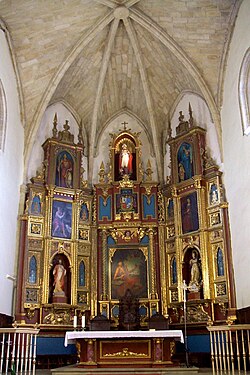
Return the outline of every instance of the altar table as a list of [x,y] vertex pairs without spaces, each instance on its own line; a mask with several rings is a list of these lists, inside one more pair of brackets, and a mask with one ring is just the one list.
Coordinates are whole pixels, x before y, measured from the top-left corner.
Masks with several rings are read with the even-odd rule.
[[175,349],[175,341],[184,342],[183,338],[183,334],[181,330],[150,330],[146,331],[68,331],[65,335],[65,347],[69,344],[75,343],[77,348],[79,360],[78,367],[126,367],[162,367],[175,365],[172,359]]

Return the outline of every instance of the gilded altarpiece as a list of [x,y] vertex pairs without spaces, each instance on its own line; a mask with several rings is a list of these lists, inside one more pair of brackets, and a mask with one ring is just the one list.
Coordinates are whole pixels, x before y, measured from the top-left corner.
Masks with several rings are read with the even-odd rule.
[[20,219],[20,249],[17,291],[16,316],[19,324],[39,324],[43,329],[66,330],[73,325],[73,316],[77,316],[79,325],[84,314],[89,328],[90,320],[101,315],[109,321],[112,329],[119,328],[120,302],[129,291],[138,303],[140,328],[148,328],[152,316],[158,313],[168,319],[172,327],[183,325],[183,300],[185,291],[187,299],[187,324],[204,326],[211,322],[224,322],[235,318],[235,300],[227,206],[222,183],[222,174],[216,164],[209,156],[206,145],[206,131],[194,123],[190,107],[190,118],[186,122],[181,112],[175,136],[169,135],[168,141],[171,158],[171,174],[166,184],[162,186],[152,178],[153,174],[150,159],[142,161],[142,146],[139,133],[125,127],[112,134],[107,152],[109,157],[108,167],[101,162],[98,174],[98,183],[91,187],[84,180],[82,162],[84,150],[81,126],[76,144],[66,121],[61,132],[57,128],[57,119],[55,115],[51,138],[42,145],[44,152],[44,163],[27,186],[25,210]]
[[189,110],[190,116],[189,120],[185,121],[184,117],[180,111],[179,123],[176,129],[176,136],[169,135],[168,141],[171,155],[171,175],[163,191],[165,203],[166,224],[165,249],[166,247],[165,259],[167,279],[166,284],[166,305],[170,319],[170,323],[174,325],[183,323],[183,301],[185,292],[187,301],[187,323],[202,326],[216,321],[222,322],[235,320],[235,305],[234,282],[232,270],[231,252],[227,206],[222,183],[222,175],[218,167],[208,154],[206,143],[206,131],[195,124],[190,106]]
[[158,199],[159,187],[157,183],[152,180],[152,169],[149,160],[144,172],[142,168],[140,134],[132,131],[125,128],[116,134],[112,134],[109,146],[110,165],[106,172],[102,162],[99,172],[99,182],[95,187],[95,194],[97,215],[98,247],[98,254],[102,254],[98,264],[98,289],[100,313],[110,319],[113,327],[117,327],[119,320],[119,302],[128,290],[139,300],[140,327],[147,327],[150,316],[160,311],[160,285],[159,272],[154,271],[159,268],[159,235],[158,231],[159,213]]
[[52,131],[52,137],[46,140],[42,146],[44,151],[44,161],[36,175],[27,186],[27,195],[25,211],[20,220],[20,250],[17,295],[16,318],[20,324],[39,324],[41,328],[63,329],[68,326],[72,326],[74,314],[80,316],[91,310],[91,297],[96,289],[95,279],[91,279],[91,270],[95,270],[95,262],[92,258],[93,230],[92,218],[93,196],[92,191],[87,186],[87,182],[83,180],[83,174],[82,159],[84,150],[81,126],[79,128],[78,143],[74,143],[74,136],[70,131],[69,123],[66,121],[61,132],[57,128],[57,116],[55,115]]

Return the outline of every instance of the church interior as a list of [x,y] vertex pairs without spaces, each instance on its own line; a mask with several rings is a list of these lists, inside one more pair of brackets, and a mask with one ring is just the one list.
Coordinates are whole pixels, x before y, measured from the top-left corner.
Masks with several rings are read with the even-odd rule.
[[[0,328],[13,327],[39,329],[37,340],[37,366],[50,368],[80,361],[83,367],[128,366],[164,367],[187,361],[198,367],[211,367],[211,337],[208,327],[241,325],[250,323],[249,225],[250,200],[247,196],[250,179],[249,167],[250,101],[250,0],[90,0],[38,1],[20,0],[16,3],[2,0],[0,4],[0,30],[1,50],[0,73],[0,225],[1,247],[0,277],[1,283],[0,314]],[[122,331],[133,337],[140,331],[143,338],[127,340],[125,349],[123,342],[115,339],[100,341],[93,336],[96,331],[110,332],[111,337]],[[79,330],[91,336],[88,342],[64,347],[65,333],[73,331],[76,335]],[[154,335],[156,330],[183,333],[178,343]],[[149,331],[153,336],[146,340]]]

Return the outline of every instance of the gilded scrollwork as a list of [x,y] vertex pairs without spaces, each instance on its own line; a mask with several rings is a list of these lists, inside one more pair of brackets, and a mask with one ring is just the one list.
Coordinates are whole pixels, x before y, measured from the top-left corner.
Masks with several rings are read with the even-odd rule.
[[148,354],[144,353],[138,353],[130,351],[129,350],[128,348],[123,348],[122,351],[117,352],[113,353],[108,353],[104,354],[104,357],[119,357],[117,358],[128,357],[137,358],[144,357],[148,357]]
[[205,311],[203,305],[201,304],[197,305],[187,306],[187,321],[190,323],[200,322],[204,321],[205,322],[209,320],[210,318],[209,314]]
[[50,312],[44,317],[43,322],[44,324],[61,325],[67,325],[72,324],[72,320],[70,312],[67,310],[53,310]]
[[158,218],[159,222],[164,222],[165,220],[165,213],[164,202],[164,198],[162,192],[158,192]]

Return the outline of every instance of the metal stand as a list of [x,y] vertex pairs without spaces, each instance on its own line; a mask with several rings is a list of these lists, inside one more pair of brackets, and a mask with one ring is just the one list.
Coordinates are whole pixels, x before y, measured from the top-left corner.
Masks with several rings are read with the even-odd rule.
[[186,292],[188,288],[187,284],[186,283],[184,279],[181,287],[183,290],[183,303],[184,321],[184,343],[185,353],[186,367],[189,367],[189,362],[188,351],[189,353],[188,346],[187,329],[187,317],[186,300]]

